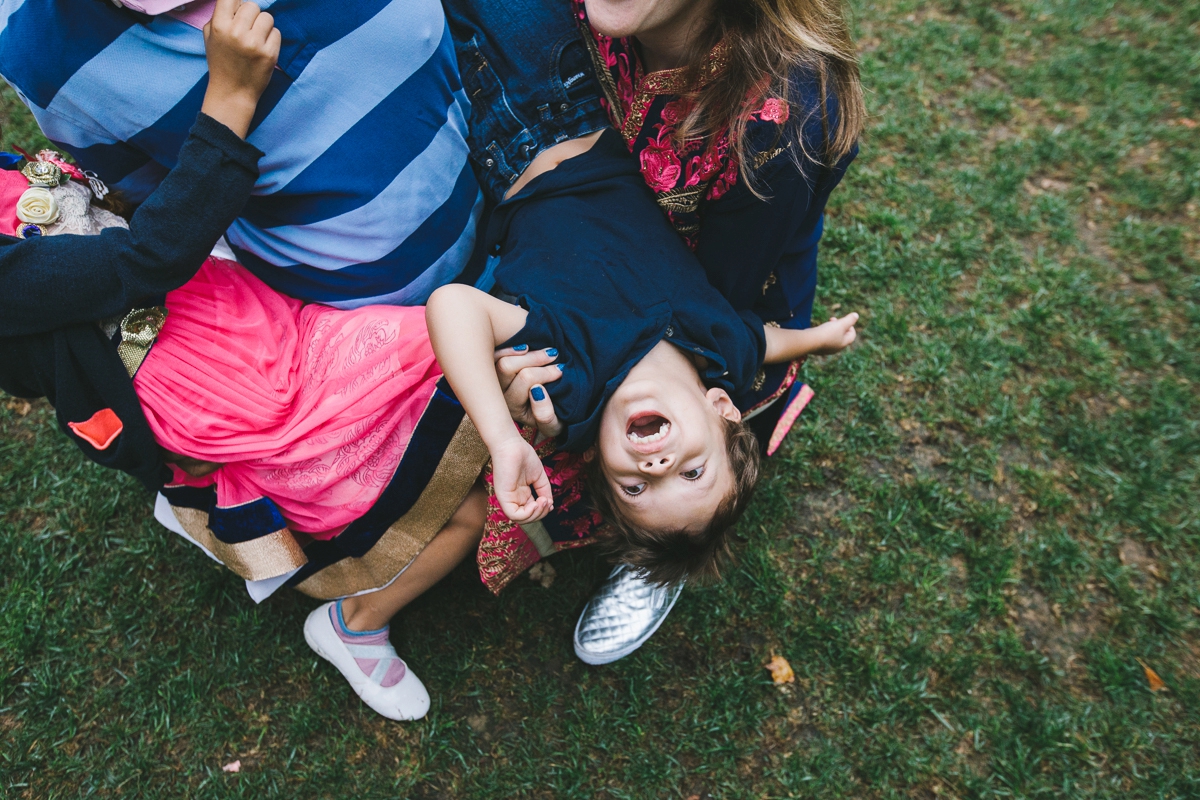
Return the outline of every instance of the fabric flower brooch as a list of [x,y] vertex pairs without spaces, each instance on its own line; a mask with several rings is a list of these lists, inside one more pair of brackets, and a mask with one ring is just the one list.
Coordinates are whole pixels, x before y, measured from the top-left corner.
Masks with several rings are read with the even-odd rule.
[[103,199],[108,193],[107,187],[92,174],[86,173],[63,159],[59,154],[51,150],[42,150],[34,157],[26,156],[27,162],[20,172],[29,184],[16,203],[15,214],[20,223],[15,234],[21,238],[32,238],[46,235],[47,227],[57,222],[60,216],[60,208],[52,189],[67,183],[73,179],[86,184],[96,199]]

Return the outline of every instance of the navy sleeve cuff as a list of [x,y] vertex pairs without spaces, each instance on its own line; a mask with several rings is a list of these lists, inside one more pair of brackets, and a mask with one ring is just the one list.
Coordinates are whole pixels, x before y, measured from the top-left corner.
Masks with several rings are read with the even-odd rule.
[[203,113],[199,113],[197,119],[190,132],[190,136],[202,140],[224,154],[230,159],[247,170],[257,173],[259,160],[265,154],[256,147],[244,140],[223,124]]

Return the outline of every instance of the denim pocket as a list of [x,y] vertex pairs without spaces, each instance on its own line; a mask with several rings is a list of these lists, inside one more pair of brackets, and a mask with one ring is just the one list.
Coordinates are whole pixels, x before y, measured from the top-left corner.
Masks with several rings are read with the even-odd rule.
[[558,77],[566,102],[573,105],[600,97],[600,88],[594,74],[594,70],[590,55],[584,41],[576,34],[562,43],[557,57]]
[[525,127],[509,105],[504,86],[479,46],[478,37],[472,37],[469,41],[456,43],[457,56],[462,72],[462,82],[472,107],[470,124],[476,138],[484,144],[498,138],[507,138]]

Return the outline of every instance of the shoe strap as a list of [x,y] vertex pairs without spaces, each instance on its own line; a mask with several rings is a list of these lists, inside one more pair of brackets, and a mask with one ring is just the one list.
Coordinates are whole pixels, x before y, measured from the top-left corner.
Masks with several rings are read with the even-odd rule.
[[394,648],[389,645],[358,645],[350,643],[344,643],[353,658],[359,659],[370,660],[377,659],[381,660],[394,659],[398,659],[399,657]]

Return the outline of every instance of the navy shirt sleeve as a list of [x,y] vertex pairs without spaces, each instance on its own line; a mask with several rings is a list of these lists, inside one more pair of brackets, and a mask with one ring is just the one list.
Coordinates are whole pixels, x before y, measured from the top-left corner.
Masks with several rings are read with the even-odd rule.
[[223,125],[201,113],[181,151],[179,163],[132,217],[129,229],[109,228],[97,236],[65,235],[23,240],[0,235],[0,336],[15,336],[47,332],[64,326],[113,316],[179,287],[192,278],[222,234],[240,214],[258,177],[258,160],[263,154]]
[[[808,113],[820,107],[819,91],[813,81],[796,78],[801,90],[791,113],[807,115],[798,140],[780,141],[778,125],[755,121],[749,129],[750,151],[770,157],[754,173],[754,184],[762,198],[755,196],[743,175],[728,193],[704,207],[696,253],[711,283],[738,309],[754,308],[764,319],[785,323],[786,327],[809,327],[816,287],[818,245],[823,229],[823,214],[828,198],[857,154],[857,147],[830,167],[816,163],[795,150],[803,149],[818,156],[825,150],[826,129],[817,113]],[[836,100],[829,98],[830,128],[836,123]]]

